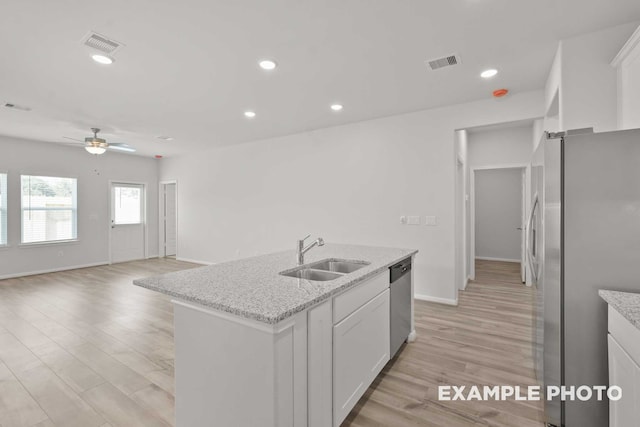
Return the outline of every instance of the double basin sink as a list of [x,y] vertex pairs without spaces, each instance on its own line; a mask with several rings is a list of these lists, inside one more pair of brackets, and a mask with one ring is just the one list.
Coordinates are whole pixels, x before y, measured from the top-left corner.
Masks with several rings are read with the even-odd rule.
[[282,275],[302,279],[314,281],[326,281],[333,280],[360,269],[369,265],[371,263],[364,261],[353,261],[334,259],[327,259],[303,266],[297,269],[279,273]]

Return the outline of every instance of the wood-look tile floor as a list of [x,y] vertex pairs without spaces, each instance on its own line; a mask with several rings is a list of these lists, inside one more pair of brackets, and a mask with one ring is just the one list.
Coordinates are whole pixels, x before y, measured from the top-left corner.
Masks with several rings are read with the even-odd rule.
[[[88,427],[95,426],[170,426],[174,424],[173,341],[172,308],[168,297],[131,285],[133,279],[196,266],[167,258],[104,266],[0,281],[0,427],[28,426]],[[534,384],[531,355],[531,290],[518,283],[516,265],[484,262],[477,265],[477,279],[460,296],[460,306],[451,307],[421,302],[416,303],[418,341],[406,347],[384,370],[345,422],[343,426],[514,426],[542,426],[540,406],[530,402],[437,402],[437,385],[492,384],[527,385]]]
[[465,291],[459,293],[459,305],[455,307],[417,301],[415,307],[417,339],[415,343],[405,345],[401,351],[384,369],[345,421],[342,427],[381,426],[408,427],[412,426],[441,427],[493,426],[500,427],[543,427],[543,411],[541,402],[513,401],[438,401],[438,385],[474,386],[517,385],[521,386],[536,385],[532,354],[532,319],[534,295],[532,289],[520,283],[520,265],[515,263],[476,261],[476,280],[469,283]]
[[133,279],[197,266],[169,259],[153,259],[0,281],[0,427],[27,426],[89,427],[94,426],[170,426],[174,424],[174,376],[173,317],[170,299],[164,295],[131,285]]

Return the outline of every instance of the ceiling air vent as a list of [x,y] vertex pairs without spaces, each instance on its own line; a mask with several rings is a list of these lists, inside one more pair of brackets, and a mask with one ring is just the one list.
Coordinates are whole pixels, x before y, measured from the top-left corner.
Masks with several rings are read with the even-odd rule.
[[89,32],[83,39],[83,44],[104,53],[112,55],[119,49],[124,45],[97,33],[93,32]]
[[442,68],[455,65],[462,63],[458,54],[452,54],[447,56],[440,58],[425,61],[429,66],[432,70],[436,70]]

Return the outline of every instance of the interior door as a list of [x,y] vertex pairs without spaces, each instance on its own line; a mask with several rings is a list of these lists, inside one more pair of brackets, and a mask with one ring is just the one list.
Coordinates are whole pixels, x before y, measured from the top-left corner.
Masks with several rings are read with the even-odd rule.
[[521,225],[520,229],[521,239],[521,260],[520,264],[521,268],[521,279],[522,283],[526,283],[527,250],[526,245],[526,220],[527,222],[526,214],[526,169],[523,169],[521,176]]
[[164,244],[165,248],[165,256],[175,256],[177,249],[177,203],[176,186],[175,182],[170,184],[165,184],[164,189],[164,236],[165,240]]
[[145,259],[145,215],[144,202],[145,198],[144,185],[140,184],[113,182],[111,186],[111,255],[110,259],[111,263],[115,263],[141,259]]

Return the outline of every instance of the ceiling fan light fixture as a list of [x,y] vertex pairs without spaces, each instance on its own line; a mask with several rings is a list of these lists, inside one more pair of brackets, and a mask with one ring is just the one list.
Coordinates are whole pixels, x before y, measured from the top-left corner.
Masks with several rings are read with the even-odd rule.
[[102,147],[98,145],[87,145],[86,147],[85,145],[85,150],[91,154],[98,155],[102,154],[106,152],[106,148]]
[[86,137],[85,139],[85,143],[88,145],[106,145],[106,140],[102,138],[99,138],[96,136],[92,137]]
[[93,137],[85,137],[85,150],[90,153],[95,155],[99,155],[105,153],[108,145],[105,139],[97,137],[97,135],[100,130],[99,128],[92,128],[94,135]]

